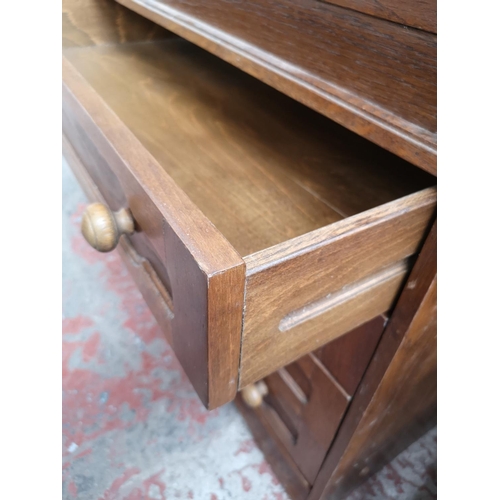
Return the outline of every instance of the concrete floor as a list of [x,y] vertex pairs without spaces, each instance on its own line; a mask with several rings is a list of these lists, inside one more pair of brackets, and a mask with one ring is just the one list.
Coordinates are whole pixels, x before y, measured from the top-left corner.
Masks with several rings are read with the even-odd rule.
[[[182,499],[209,500],[244,499],[267,500],[287,500],[288,497],[255,443],[243,419],[232,403],[209,413],[203,408],[117,253],[100,254],[91,249],[79,234],[80,220],[86,201],[71,172],[63,160],[63,498],[87,500]],[[436,496],[435,474],[436,434],[435,428],[366,483],[364,487],[350,496],[348,500],[427,500]]]

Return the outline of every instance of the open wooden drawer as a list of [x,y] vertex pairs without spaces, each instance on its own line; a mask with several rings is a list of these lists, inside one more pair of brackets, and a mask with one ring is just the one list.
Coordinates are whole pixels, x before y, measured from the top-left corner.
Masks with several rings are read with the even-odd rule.
[[122,245],[146,266],[157,292],[144,294],[202,402],[212,409],[234,398],[237,390],[266,376],[391,308],[435,211],[436,195],[434,178],[341,127],[188,42],[165,32],[165,38],[144,43],[65,44],[63,66],[63,129],[69,161],[94,194],[113,210],[128,208],[134,220],[134,234],[122,237]]

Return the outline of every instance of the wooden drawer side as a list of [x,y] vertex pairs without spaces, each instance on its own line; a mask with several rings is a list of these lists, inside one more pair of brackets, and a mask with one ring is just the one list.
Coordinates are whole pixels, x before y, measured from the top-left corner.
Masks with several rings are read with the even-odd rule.
[[240,387],[256,381],[373,318],[388,311],[392,306],[411,266],[411,261],[407,259],[417,252],[435,211],[436,193],[434,187],[368,211],[246,258],[247,270],[246,296],[242,344]]

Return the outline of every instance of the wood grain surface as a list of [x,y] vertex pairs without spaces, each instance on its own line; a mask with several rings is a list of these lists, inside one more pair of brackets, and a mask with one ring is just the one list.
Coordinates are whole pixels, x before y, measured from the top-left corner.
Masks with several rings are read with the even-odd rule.
[[[127,238],[120,238],[117,250],[120,254],[147,304],[170,344],[172,344],[172,320],[174,316],[173,302],[170,294],[148,260],[138,253]],[[63,155],[78,181],[79,184],[90,202],[98,202],[105,203],[106,201],[84,165],[65,135],[63,133]]]
[[435,423],[437,390],[436,385],[436,367],[437,361],[436,338],[436,293],[437,281],[434,279],[410,327],[373,398],[358,426],[355,435],[330,480],[330,485],[335,491],[331,498],[335,500],[343,498],[346,493],[357,485],[360,472],[363,471],[362,476],[368,477],[377,471],[382,464],[390,460],[427,429]]
[[212,0],[208,3],[189,0],[118,0],[124,5],[198,45],[350,129],[432,173],[436,173],[436,41],[435,35],[334,5],[314,0],[293,0],[237,2],[230,0]]
[[65,51],[66,56],[179,186],[225,236],[241,255],[247,255],[411,193],[434,183],[433,178],[243,73],[184,40],[177,39],[159,43],[110,46]]
[[130,10],[111,0],[62,0],[62,44],[63,48],[92,46],[96,45],[151,41],[164,39],[174,35],[170,32],[143,17],[138,16]]
[[359,384],[372,357],[376,347],[384,329],[387,319],[385,316],[379,316],[374,319],[364,324],[345,335],[329,343],[320,349],[314,352],[315,355],[349,395],[353,396]]
[[[274,434],[278,439],[283,438],[279,445],[285,448],[309,483],[313,484],[331,444],[350,401],[370,361],[385,324],[386,318],[380,316],[375,319],[331,342],[313,354],[309,354],[264,379],[268,392],[257,414],[260,419],[266,420],[266,425],[274,429]],[[346,382],[345,386],[340,381]]]
[[[436,190],[430,188],[420,192],[371,210],[245,258],[247,275],[240,375],[240,388],[255,381],[311,351],[320,347],[336,337],[387,311],[397,296],[405,272],[393,274],[394,266],[417,251],[434,215],[436,200]],[[289,329],[283,328],[283,322],[290,313],[320,301],[328,301],[333,294],[338,294],[330,307]]]
[[111,209],[119,197],[124,198],[140,232],[144,234],[167,271],[170,284],[175,313],[172,322],[172,347],[203,403],[209,408],[214,408],[234,398],[237,387],[245,269],[243,261],[227,241],[178,187],[163,169],[67,60],[63,58],[63,127],[78,154],[85,154],[87,144],[92,144],[101,159],[95,170],[101,173],[93,178],[99,188],[102,171],[109,170],[117,181],[111,191],[103,195]]
[[420,0],[416,1],[408,0],[318,0],[341,6],[404,25],[424,30],[433,33],[437,33],[437,4],[436,0]]
[[[298,485],[314,484],[316,476],[333,440],[341,419],[370,361],[386,322],[386,317],[380,316],[373,320],[331,342],[311,355],[307,355],[279,370],[264,379],[268,393],[264,402],[257,407],[250,409],[239,407],[253,432],[257,432],[258,443],[265,453],[272,449],[270,457],[273,470],[293,499],[306,498],[306,494]],[[267,431],[268,439],[263,439],[260,424]]]
[[272,374],[264,380],[269,388],[269,395],[265,397],[264,408],[260,415],[268,420],[268,424],[276,428],[278,436],[280,426],[284,424],[288,429],[292,439],[283,440],[282,444],[293,458],[299,469],[309,483],[313,483],[332,440],[349,402],[349,397],[338,383],[317,359],[314,355],[308,355],[295,364],[299,367],[307,363],[309,371],[307,375],[311,388],[310,396],[304,401],[299,401],[293,389],[294,381],[283,376],[288,372],[280,371]]
[[436,420],[436,282],[437,260],[436,255],[437,223],[434,223],[386,328],[361,384],[355,394],[335,440],[313,486],[309,500],[318,500],[322,498],[340,499],[393,458],[434,424]]
[[[174,350],[204,404],[212,409],[234,398],[237,387],[253,382],[390,308],[435,208],[435,178],[187,41],[162,32],[119,5],[64,1],[63,129],[76,155],[112,211],[125,206],[133,216],[136,231],[128,239],[141,269],[149,268],[163,285],[172,315],[166,328]],[[245,325],[241,339],[245,285],[246,289]]]

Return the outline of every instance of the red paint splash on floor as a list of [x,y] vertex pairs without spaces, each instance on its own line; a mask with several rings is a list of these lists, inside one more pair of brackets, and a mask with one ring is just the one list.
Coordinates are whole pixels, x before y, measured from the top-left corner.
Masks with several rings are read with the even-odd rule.
[[249,439],[242,442],[241,445],[235,453],[235,455],[239,455],[241,453],[249,453],[254,449],[256,445],[254,440],[253,439]]
[[110,487],[105,491],[104,495],[101,496],[99,500],[115,500],[120,489],[131,477],[135,475],[140,473],[140,469],[137,467],[131,467],[124,472],[121,476],[115,479]]
[[93,325],[93,321],[89,318],[83,315],[79,315],[72,318],[63,318],[62,323],[62,330],[63,334],[69,334],[80,333],[84,329],[89,327]]

